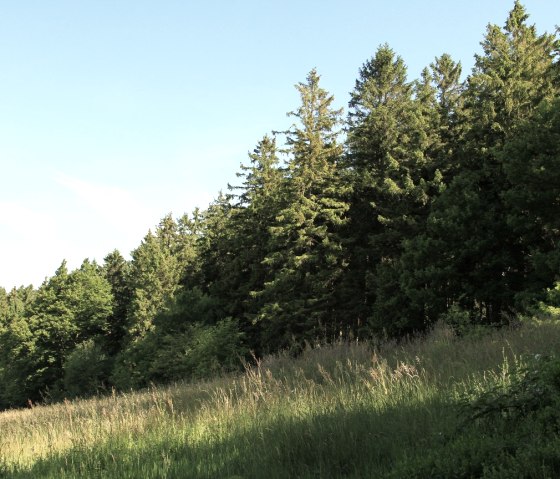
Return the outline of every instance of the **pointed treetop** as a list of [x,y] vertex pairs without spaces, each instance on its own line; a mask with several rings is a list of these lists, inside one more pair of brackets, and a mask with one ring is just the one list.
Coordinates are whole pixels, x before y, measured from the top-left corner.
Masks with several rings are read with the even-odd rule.
[[524,6],[520,2],[519,0],[516,0],[513,8],[509,13],[508,18],[505,24],[505,30],[510,33],[513,33],[523,27],[525,27],[525,24],[529,16]]
[[399,95],[403,90],[410,91],[412,85],[407,82],[407,68],[402,58],[399,56],[385,43],[378,48],[375,55],[362,66],[359,72],[359,77],[356,81],[355,89],[351,94],[350,107],[359,110],[364,108],[370,110],[386,104]]
[[64,277],[68,275],[68,271],[67,262],[65,258],[61,263],[60,265],[55,272],[55,276],[60,276]]

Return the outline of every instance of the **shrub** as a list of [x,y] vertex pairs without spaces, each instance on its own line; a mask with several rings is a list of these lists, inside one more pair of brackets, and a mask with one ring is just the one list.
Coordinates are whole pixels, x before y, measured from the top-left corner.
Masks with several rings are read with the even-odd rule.
[[94,394],[106,386],[111,364],[110,359],[99,346],[91,339],[77,345],[75,349],[69,355],[63,365],[64,374],[63,381],[64,388],[67,394],[71,396],[86,396]]
[[509,377],[506,383],[499,384],[472,399],[465,397],[462,402],[462,409],[467,421],[513,421],[516,425],[520,420],[532,419],[536,420],[544,427],[553,427],[557,429],[560,424],[560,358],[545,356],[537,354],[526,363],[515,368],[509,373]]
[[545,295],[545,299],[539,303],[538,308],[540,311],[553,316],[560,316],[560,282],[557,282],[553,288],[547,289]]
[[247,351],[243,346],[241,333],[236,320],[226,319],[214,325],[196,323],[184,326],[184,331],[172,333],[160,333],[157,328],[141,340],[131,344],[119,355],[112,377],[114,384],[121,389],[143,387],[153,383],[166,383],[178,380],[190,380],[207,378],[220,373],[234,370],[239,368]]

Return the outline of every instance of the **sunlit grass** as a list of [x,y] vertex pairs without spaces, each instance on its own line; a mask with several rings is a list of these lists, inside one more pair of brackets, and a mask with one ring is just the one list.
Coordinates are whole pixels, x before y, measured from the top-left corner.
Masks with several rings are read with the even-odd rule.
[[481,390],[507,378],[507,370],[525,354],[560,353],[560,325],[555,321],[539,322],[532,321],[518,328],[493,332],[478,338],[455,338],[449,328],[438,325],[428,337],[399,344],[387,343],[376,347],[363,343],[330,345],[307,350],[297,359],[282,355],[266,358],[242,374],[194,384],[177,384],[134,393],[115,394],[97,398],[0,413],[0,463],[8,477],[108,477],[152,478],[181,477],[263,477],[268,478],[313,477],[389,477],[396,465],[428,448],[441,445],[457,426],[457,415],[454,404],[465,391]]

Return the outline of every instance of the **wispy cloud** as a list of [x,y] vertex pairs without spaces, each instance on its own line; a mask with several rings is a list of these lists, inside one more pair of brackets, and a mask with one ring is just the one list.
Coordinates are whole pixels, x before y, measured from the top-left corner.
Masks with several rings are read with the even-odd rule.
[[42,185],[51,185],[38,193],[30,192],[21,200],[0,200],[0,286],[9,287],[32,283],[37,286],[48,276],[52,275],[62,260],[67,259],[70,268],[78,267],[85,257],[102,261],[104,256],[115,248],[120,250],[125,256],[138,246],[149,228],[153,228],[164,215],[171,212],[176,216],[189,211],[196,205],[204,207],[209,203],[210,198],[203,187],[182,187],[182,178],[177,173],[166,189],[162,185],[151,187],[144,185],[144,189],[128,189],[113,185],[87,180],[66,174],[60,173],[49,178]]
[[87,181],[64,174],[59,174],[50,180],[57,188],[40,197],[31,195],[20,201],[0,201],[0,285],[8,288],[31,283],[37,286],[48,276],[52,275],[62,260],[66,258],[71,268],[78,267],[84,258],[102,260],[105,255],[117,247],[125,256],[137,246],[150,227],[158,220],[158,215],[148,203],[133,193],[122,188]]
[[116,229],[124,233],[141,230],[145,233],[148,225],[152,224],[154,220],[154,209],[132,192],[123,188],[88,181],[63,174],[57,174],[54,179],[57,183],[73,193],[74,199],[80,202],[81,206],[98,215],[99,219]]
[[36,285],[40,284],[47,274],[52,274],[58,263],[63,259],[62,244],[58,235],[59,229],[56,219],[53,215],[35,207],[20,202],[10,201],[0,201],[0,285],[8,288],[32,283]]
[[0,226],[5,230],[9,230],[12,237],[22,240],[31,237],[35,237],[39,234],[42,235],[50,233],[56,229],[54,218],[50,214],[39,211],[19,202],[11,201],[0,201]]

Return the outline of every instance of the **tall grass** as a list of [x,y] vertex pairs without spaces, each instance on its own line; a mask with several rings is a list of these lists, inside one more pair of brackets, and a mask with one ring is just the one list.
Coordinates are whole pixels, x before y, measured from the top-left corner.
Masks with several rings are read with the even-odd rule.
[[477,338],[456,338],[448,327],[439,325],[426,337],[405,342],[376,345],[361,343],[333,345],[307,349],[297,360],[283,354],[265,358],[241,374],[193,384],[180,384],[143,391],[4,412],[0,414],[0,476],[19,478],[166,478],[205,477],[211,478],[374,477],[397,477],[429,451],[444,447],[455,436],[459,422],[456,404],[466,392],[481,391],[507,380],[508,369],[522,360],[523,355],[560,353],[560,323],[552,321],[542,322],[531,321],[516,329],[496,331]]

